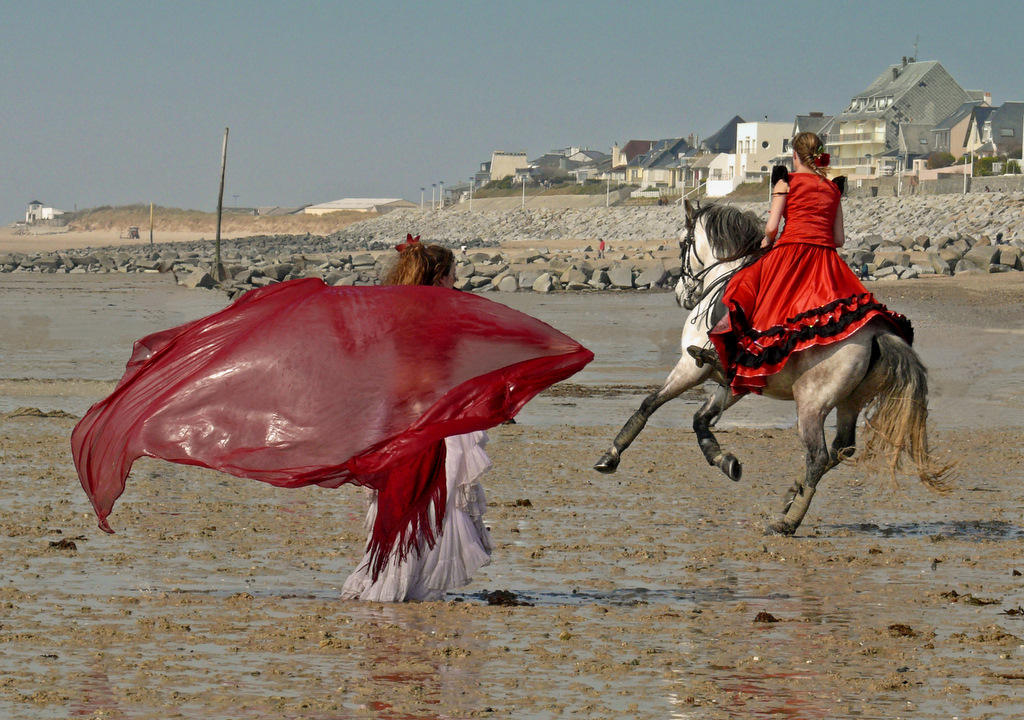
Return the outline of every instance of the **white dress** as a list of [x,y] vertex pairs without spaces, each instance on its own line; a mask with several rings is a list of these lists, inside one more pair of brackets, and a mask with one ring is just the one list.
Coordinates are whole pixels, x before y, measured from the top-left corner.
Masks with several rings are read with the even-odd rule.
[[[491,543],[489,533],[482,520],[486,507],[484,491],[479,479],[492,465],[484,449],[488,439],[485,432],[479,431],[445,438],[447,503],[440,536],[432,549],[425,547],[419,552],[411,550],[404,561],[398,561],[398,550],[394,549],[375,583],[371,582],[368,553],[344,583],[341,598],[375,602],[396,602],[408,600],[430,601],[443,599],[447,589],[464,586],[470,582],[474,571],[490,563]],[[372,531],[377,509],[377,496],[373,493],[365,524]],[[432,520],[435,512],[432,505],[430,512]]]

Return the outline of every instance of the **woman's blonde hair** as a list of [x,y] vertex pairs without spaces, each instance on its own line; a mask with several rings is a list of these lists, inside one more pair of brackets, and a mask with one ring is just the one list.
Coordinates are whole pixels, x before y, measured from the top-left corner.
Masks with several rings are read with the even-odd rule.
[[803,164],[820,176],[827,179],[828,175],[828,166],[818,164],[820,158],[827,155],[824,143],[818,134],[806,131],[798,134],[793,138],[792,147],[797,154]]
[[397,262],[393,265],[383,281],[382,285],[416,285],[439,286],[448,277],[454,264],[454,254],[450,249],[437,245],[415,242],[407,245],[401,252]]

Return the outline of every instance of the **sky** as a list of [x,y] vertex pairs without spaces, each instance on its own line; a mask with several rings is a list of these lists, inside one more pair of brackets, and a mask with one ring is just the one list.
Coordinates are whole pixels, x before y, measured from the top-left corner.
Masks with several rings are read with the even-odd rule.
[[0,50],[0,224],[23,219],[29,200],[65,210],[137,203],[210,211],[216,209],[224,128],[229,128],[224,206],[294,206],[352,197],[401,197],[430,203],[431,184],[465,182],[495,150],[525,151],[530,159],[554,149],[577,145],[609,152],[613,143],[714,133],[733,116],[787,122],[810,111],[838,113],[890,65],[916,53],[919,60],[938,60],[966,90],[990,90],[994,104],[1023,99],[1019,3],[930,1],[704,2],[510,0],[505,2],[355,2],[107,1],[18,3],[0,0],[6,27]]

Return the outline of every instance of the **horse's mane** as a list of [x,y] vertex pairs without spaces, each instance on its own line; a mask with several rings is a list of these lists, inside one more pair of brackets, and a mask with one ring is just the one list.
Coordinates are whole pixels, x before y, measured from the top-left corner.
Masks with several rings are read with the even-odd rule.
[[695,223],[703,217],[706,236],[716,258],[721,261],[730,261],[746,256],[758,250],[764,235],[764,224],[754,213],[741,211],[731,205],[710,203],[697,208],[693,213],[691,220]]

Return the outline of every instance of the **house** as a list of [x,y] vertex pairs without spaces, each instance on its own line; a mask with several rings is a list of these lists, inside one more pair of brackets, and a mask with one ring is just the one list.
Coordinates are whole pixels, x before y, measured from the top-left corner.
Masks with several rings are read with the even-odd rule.
[[986,156],[1007,156],[1020,159],[1022,148],[1022,134],[1024,134],[1024,102],[1008,102],[993,109],[980,125],[980,144],[974,153]]
[[904,57],[901,64],[892,65],[864,90],[853,97],[849,106],[835,117],[827,142],[833,168],[840,172],[875,175],[879,167],[885,165],[895,166],[899,148],[900,126],[905,123],[936,126],[960,106],[975,99],[957,83],[938,61],[921,61]]
[[736,124],[735,170],[733,175],[741,182],[758,181],[769,175],[774,159],[779,155],[788,151],[792,128],[792,122],[744,122]]
[[835,119],[834,116],[826,116],[823,112],[817,111],[813,111],[805,115],[797,115],[794,121],[792,131],[792,138],[802,132],[812,132],[825,139],[831,130]]
[[576,169],[570,172],[573,176],[578,184],[584,184],[590,180],[610,180],[610,173],[612,165],[612,156],[608,154],[600,153],[600,157],[585,163],[580,164]]
[[684,137],[663,139],[653,143],[648,152],[635,158],[628,165],[628,172],[642,188],[682,188],[685,180],[685,171],[688,165],[687,158],[696,154]]
[[480,188],[490,182],[491,162],[487,161],[480,164],[480,169],[473,176],[473,184],[474,188]]
[[542,181],[559,181],[568,179],[571,173],[584,163],[580,161],[570,159],[569,155],[564,151],[552,151],[528,162],[530,172],[530,178],[535,178]]
[[29,224],[52,221],[56,218],[64,214],[64,211],[49,207],[44,207],[43,203],[37,200],[33,200],[28,205],[25,222]]
[[716,153],[703,155],[696,160],[691,167],[693,171],[704,183],[705,194],[709,197],[720,197],[728,195],[735,190],[739,183],[739,179],[735,176],[736,158],[735,153]]
[[704,153],[718,154],[723,153],[731,154],[736,152],[737,126],[742,123],[747,122],[738,115],[731,119],[716,132],[699,143],[698,148]]
[[620,148],[617,143],[612,146],[611,158],[610,179],[621,183],[639,184],[639,171],[636,172],[637,178],[633,180],[629,179],[629,166],[637,157],[650,151],[654,145],[654,141],[646,140],[630,140]]
[[933,151],[948,153],[958,158],[969,152],[968,145],[969,130],[981,126],[993,109],[987,102],[975,100],[962,104],[933,128],[931,143]]
[[397,209],[418,207],[414,203],[398,198],[346,198],[338,200],[306,207],[303,211],[305,214],[322,215],[337,212],[375,212],[379,214],[383,214]]
[[521,173],[519,172],[529,166],[525,151],[519,152],[493,151],[490,166],[490,182],[494,182],[502,180],[507,177],[515,176]]
[[909,123],[903,123],[899,127],[896,152],[898,163],[885,163],[880,166],[880,174],[885,175],[892,175],[914,166],[913,162],[918,159],[927,160],[928,156],[935,152],[934,141],[934,128],[931,124]]

